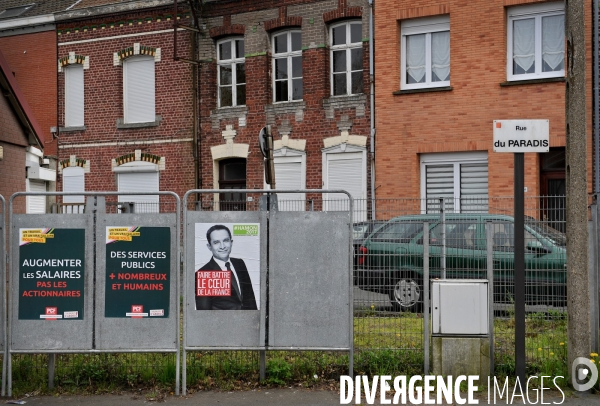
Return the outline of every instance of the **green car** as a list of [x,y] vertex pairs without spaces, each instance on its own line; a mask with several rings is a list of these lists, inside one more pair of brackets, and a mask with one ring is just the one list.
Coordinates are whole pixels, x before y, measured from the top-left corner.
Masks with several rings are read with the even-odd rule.
[[[445,214],[445,237],[439,214],[410,215],[393,218],[367,238],[359,249],[358,264],[354,277],[355,284],[362,289],[389,295],[395,311],[404,310],[421,311],[423,303],[423,278],[424,254],[423,235],[425,222],[429,223],[429,261],[430,279],[441,278],[442,270],[446,269],[446,278],[487,279],[487,260],[486,222],[492,224],[493,240],[494,302],[511,304],[514,300],[514,218],[510,216],[478,213]],[[566,306],[566,235],[530,217],[525,217],[525,299],[527,305]]]

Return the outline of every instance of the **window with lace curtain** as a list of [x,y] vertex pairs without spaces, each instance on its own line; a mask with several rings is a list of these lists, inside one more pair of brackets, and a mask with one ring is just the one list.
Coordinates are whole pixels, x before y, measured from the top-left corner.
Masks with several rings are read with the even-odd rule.
[[508,40],[507,75],[509,81],[538,79],[564,76],[564,51],[565,47],[564,24],[564,2],[554,2],[535,5],[508,8]]
[[401,89],[405,90],[412,89],[440,87],[446,87],[450,85],[450,23],[448,15],[407,20],[401,23],[401,58],[402,62],[401,79]]

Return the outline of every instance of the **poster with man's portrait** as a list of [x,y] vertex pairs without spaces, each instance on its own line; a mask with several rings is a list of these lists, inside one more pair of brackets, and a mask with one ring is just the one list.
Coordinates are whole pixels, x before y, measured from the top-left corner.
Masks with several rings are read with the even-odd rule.
[[196,310],[260,310],[260,223],[195,223],[195,268],[194,285]]

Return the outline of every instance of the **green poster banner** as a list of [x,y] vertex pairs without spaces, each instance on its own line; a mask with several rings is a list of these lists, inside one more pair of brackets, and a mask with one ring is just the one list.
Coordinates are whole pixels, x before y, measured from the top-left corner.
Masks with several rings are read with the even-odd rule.
[[83,320],[84,316],[85,258],[85,229],[25,228],[19,228],[19,300],[18,319],[23,320]]
[[169,314],[170,292],[170,227],[107,226],[106,231],[106,274],[105,297],[105,317],[130,318],[167,318]]

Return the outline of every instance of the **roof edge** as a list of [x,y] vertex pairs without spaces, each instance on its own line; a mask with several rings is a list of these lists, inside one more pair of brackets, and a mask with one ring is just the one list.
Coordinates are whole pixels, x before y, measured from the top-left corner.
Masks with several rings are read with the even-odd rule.
[[159,7],[173,4],[174,0],[136,0],[125,3],[117,3],[72,10],[65,11],[54,13],[55,21],[60,22],[85,18],[103,15],[135,11]]
[[4,21],[0,21],[0,31],[10,29],[29,26],[43,25],[45,24],[54,23],[55,19],[53,14],[45,14],[47,15],[31,16],[29,17],[15,18]]
[[0,71],[2,72],[2,76],[7,83],[10,92],[8,96],[9,102],[16,111],[16,115],[19,119],[25,128],[29,130],[29,134],[25,134],[28,136],[33,135],[40,148],[43,149],[44,145],[44,136],[41,127],[37,121],[30,107],[27,102],[25,97],[12,73],[12,71],[7,61],[0,50]]

